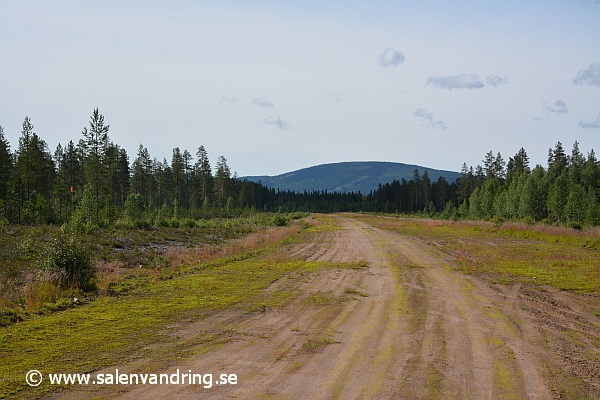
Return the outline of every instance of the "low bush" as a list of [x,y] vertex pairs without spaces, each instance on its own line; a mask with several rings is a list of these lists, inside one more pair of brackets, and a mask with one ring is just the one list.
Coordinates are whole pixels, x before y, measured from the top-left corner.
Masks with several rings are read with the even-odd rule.
[[277,214],[274,218],[273,220],[273,224],[276,226],[287,226],[288,222],[288,220],[285,216],[281,214]]
[[45,265],[46,269],[58,275],[61,286],[66,287],[77,287],[83,290],[90,290],[94,288],[94,282],[96,275],[96,269],[90,257],[83,247],[76,241],[74,237],[66,238],[60,237],[53,241],[48,251],[48,256]]

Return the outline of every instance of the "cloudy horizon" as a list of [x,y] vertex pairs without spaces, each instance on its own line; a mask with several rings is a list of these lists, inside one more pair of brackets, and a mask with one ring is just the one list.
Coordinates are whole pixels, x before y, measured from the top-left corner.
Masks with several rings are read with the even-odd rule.
[[475,167],[489,150],[501,152],[506,161],[524,146],[532,163],[545,165],[547,150],[560,140],[568,152],[577,140],[582,151],[600,150],[600,23],[600,3],[594,0],[510,1],[475,2],[471,1],[413,3],[384,0],[372,2],[274,2],[136,1],[126,2],[6,1],[0,16],[0,122],[14,152],[26,115],[53,152],[58,142],[78,141],[96,106],[111,126],[109,134],[113,141],[126,149],[132,162],[141,142],[154,158],[170,160],[172,147],[194,151],[204,144],[213,164],[221,154],[240,175],[275,175],[318,164],[346,161],[390,161],[458,171],[464,162]]

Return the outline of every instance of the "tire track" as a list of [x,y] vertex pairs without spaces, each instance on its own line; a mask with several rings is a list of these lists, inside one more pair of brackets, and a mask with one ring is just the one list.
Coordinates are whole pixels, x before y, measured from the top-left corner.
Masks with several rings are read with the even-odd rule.
[[[300,294],[281,308],[250,314],[232,311],[230,316],[219,318],[215,316],[183,328],[188,335],[179,340],[194,340],[194,331],[234,332],[231,340],[213,346],[177,365],[169,366],[168,371],[183,370],[237,373],[239,385],[214,387],[210,389],[194,386],[143,386],[124,388],[96,388],[93,395],[118,398],[201,398],[348,399],[374,399],[383,398],[436,399],[552,398],[541,373],[535,347],[522,333],[532,329],[527,321],[520,320],[514,310],[521,288],[516,286],[505,296],[453,270],[450,264],[438,250],[398,233],[381,230],[351,218],[335,216],[340,229],[307,234],[308,242],[289,249],[290,256],[307,260],[335,263],[367,261],[370,267],[360,269],[340,268],[324,269],[317,273],[293,274],[272,284],[271,291],[293,291]],[[124,371],[140,369],[140,365],[119,366]],[[346,293],[350,287],[367,297]],[[82,397],[80,391],[71,391],[72,398]]]

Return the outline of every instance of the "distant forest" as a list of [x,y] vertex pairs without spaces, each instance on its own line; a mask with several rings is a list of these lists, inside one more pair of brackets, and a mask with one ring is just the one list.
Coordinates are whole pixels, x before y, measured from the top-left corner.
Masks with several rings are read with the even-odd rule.
[[199,146],[193,155],[187,150],[173,149],[171,161],[154,159],[141,143],[132,164],[126,151],[110,139],[103,115],[95,109],[78,142],[60,143],[52,154],[45,141],[36,133],[29,118],[25,117],[17,149],[13,153],[0,125],[0,224],[69,224],[76,229],[88,229],[125,220],[139,226],[159,225],[185,218],[203,218],[235,216],[253,210],[276,212],[322,212],[355,211],[416,214],[455,219],[484,219],[538,221],[576,227],[600,225],[600,164],[592,150],[585,157],[580,151],[576,141],[569,156],[559,141],[548,153],[548,165],[530,168],[526,151],[522,148],[506,162],[499,153],[488,152],[478,167],[462,166],[461,177],[455,182],[448,182],[442,177],[432,182],[427,172],[414,171],[413,179],[382,183],[378,189],[366,194],[358,192],[340,193],[322,191],[304,192],[277,191],[253,182],[238,179],[230,170],[225,157],[220,156],[212,167],[205,146]]

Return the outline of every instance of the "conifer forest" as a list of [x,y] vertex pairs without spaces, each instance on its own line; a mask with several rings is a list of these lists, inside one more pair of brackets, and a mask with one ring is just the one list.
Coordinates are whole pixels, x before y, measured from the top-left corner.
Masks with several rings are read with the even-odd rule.
[[506,160],[498,153],[491,151],[484,156],[482,164],[474,167],[463,164],[460,179],[449,183],[443,176],[433,182],[426,171],[415,169],[413,178],[381,183],[377,189],[367,193],[354,192],[344,193],[322,191],[300,192],[282,191],[238,178],[231,170],[225,157],[219,156],[213,166],[204,145],[190,151],[174,147],[171,159],[157,160],[141,143],[134,157],[109,138],[109,125],[96,108],[79,138],[57,146],[52,152],[29,118],[25,117],[18,143],[13,151],[0,125],[0,218],[4,224],[66,224],[78,230],[107,225],[120,220],[143,226],[167,224],[182,218],[202,219],[240,215],[253,210],[273,212],[335,212],[342,211],[414,214],[451,219],[519,220],[530,223],[541,222],[578,228],[600,225],[600,164],[593,149],[584,155],[575,141],[570,152],[559,142],[548,150],[548,165],[530,165],[526,150],[522,148]]

